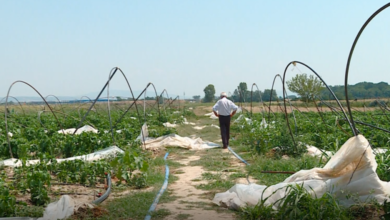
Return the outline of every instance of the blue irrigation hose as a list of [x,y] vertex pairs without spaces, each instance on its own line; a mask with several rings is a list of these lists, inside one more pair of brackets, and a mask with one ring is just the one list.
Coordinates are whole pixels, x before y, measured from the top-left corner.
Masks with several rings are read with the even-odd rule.
[[112,185],[110,173],[107,173],[106,177],[107,181],[107,186],[108,186],[106,191],[103,195],[92,202],[92,203],[97,205],[101,203],[107,199],[111,191],[111,187]]
[[243,159],[237,154],[228,146],[228,150],[240,160],[247,165],[250,165],[248,162]]
[[[169,168],[167,164],[167,162],[166,165],[165,180],[162,187],[156,196],[153,203],[152,204],[148,211],[148,213],[145,218],[145,220],[150,220],[151,218],[151,214],[155,209],[160,198],[166,189],[168,185],[169,172]],[[167,157],[169,153],[168,151],[165,155],[164,159],[165,161],[166,162]]]

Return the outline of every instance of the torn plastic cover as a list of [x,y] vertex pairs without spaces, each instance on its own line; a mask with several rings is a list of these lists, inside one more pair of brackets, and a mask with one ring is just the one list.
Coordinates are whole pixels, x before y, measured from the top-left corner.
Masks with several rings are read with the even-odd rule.
[[[75,160],[93,161],[102,159],[107,157],[114,156],[117,154],[122,154],[125,152],[116,146],[112,146],[95,152],[94,153],[78,156],[61,159],[57,159],[57,162],[60,163],[64,161]],[[0,166],[17,167],[22,166],[22,161],[14,158],[10,158],[2,161],[0,161]],[[26,166],[39,163],[40,160],[27,160],[26,162]]]
[[303,186],[308,192],[320,198],[324,193],[328,192],[334,195],[339,201],[341,205],[348,207],[354,204],[358,200],[363,202],[372,199],[376,199],[381,205],[387,199],[389,199],[390,189],[390,182],[381,181],[376,173],[377,164],[372,150],[366,138],[361,135],[350,138],[328,162],[323,168],[314,168],[310,170],[302,170],[289,177],[283,182],[268,187],[264,185],[251,184],[247,185],[243,184],[237,184],[227,191],[223,193],[217,193],[213,200],[215,204],[235,209],[249,205],[256,205],[260,199],[270,197],[266,200],[265,205],[272,205],[276,210],[278,207],[277,201],[281,199],[287,195],[286,186],[298,184]]
[[180,147],[190,149],[194,149],[198,150],[203,149],[208,149],[213,148],[220,147],[220,145],[212,142],[206,141],[204,141],[200,138],[196,138],[182,137],[178,135],[174,134],[167,135],[156,138],[151,138],[147,136],[149,135],[148,131],[146,123],[142,126],[141,134],[137,138],[137,140],[140,140],[145,148],[146,149],[150,149],[166,147]]

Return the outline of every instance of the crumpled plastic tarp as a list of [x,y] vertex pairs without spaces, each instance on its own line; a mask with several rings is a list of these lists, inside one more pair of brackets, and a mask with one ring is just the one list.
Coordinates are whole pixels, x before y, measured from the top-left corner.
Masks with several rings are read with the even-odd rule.
[[242,114],[233,122],[235,123],[245,120],[248,124],[252,124],[252,119],[247,118]]
[[315,157],[316,155],[316,157],[320,157],[324,156],[325,153],[328,156],[332,156],[334,153],[331,151],[322,151],[314,146],[306,145],[307,151],[307,155]]
[[167,135],[156,138],[152,138],[148,137],[149,133],[147,128],[147,124],[145,123],[142,127],[141,131],[140,136],[137,137],[137,140],[140,140],[145,148],[146,149],[150,149],[166,147],[170,146],[171,147],[180,147],[188,149],[193,149],[195,150],[215,148],[220,147],[220,145],[212,142],[204,141],[200,138],[196,138],[182,137],[178,135],[174,134]]
[[[110,156],[114,156],[117,154],[122,154],[125,152],[116,146],[112,146],[95,152],[94,153],[78,156],[67,158],[61,159],[57,159],[57,162],[60,163],[64,161],[75,160],[77,159],[87,161],[93,161],[102,159]],[[22,162],[20,160],[13,158],[11,158],[6,160],[0,161],[0,166],[17,167],[22,166]],[[27,166],[39,163],[40,160],[27,160],[26,163]]]
[[165,125],[163,126],[170,128],[174,128],[178,125],[176,124],[172,124],[168,122],[162,124]]
[[188,122],[187,119],[182,116],[184,121],[183,124],[189,125],[187,124],[191,125],[195,125],[196,124],[192,122]]
[[216,117],[214,113],[215,112],[213,112],[205,114],[205,116],[208,116],[212,119],[218,119],[217,115]]
[[339,201],[341,205],[348,207],[354,204],[356,199],[363,202],[367,202],[371,199],[376,199],[381,205],[387,199],[389,199],[390,189],[390,182],[381,181],[376,173],[377,164],[372,150],[366,138],[361,135],[350,138],[328,162],[323,168],[315,168],[308,170],[302,170],[285,179],[285,181],[268,187],[264,185],[250,184],[237,184],[224,193],[217,193],[212,201],[216,204],[235,209],[249,205],[256,205],[262,197],[266,198],[270,196],[265,203],[266,206],[272,204],[275,209],[277,209],[277,201],[286,196],[286,187],[289,185],[302,185],[310,193],[318,198],[327,192],[332,193]]
[[207,127],[213,127],[219,129],[220,129],[220,127],[216,125],[212,124],[209,126],[204,125],[206,126],[194,126],[193,128],[197,130],[201,130]]
[[[75,134],[78,135],[84,132],[89,132],[98,133],[98,130],[89,125],[85,125],[85,126],[79,128]],[[71,134],[73,134],[76,129],[77,128],[71,128],[67,129],[63,130],[63,129],[58,131],[58,133]]]
[[44,216],[40,218],[37,219],[40,220],[51,220],[66,219],[72,215],[73,215],[74,211],[74,203],[73,199],[69,196],[67,195],[63,195],[58,201],[51,203],[46,207],[44,212]]

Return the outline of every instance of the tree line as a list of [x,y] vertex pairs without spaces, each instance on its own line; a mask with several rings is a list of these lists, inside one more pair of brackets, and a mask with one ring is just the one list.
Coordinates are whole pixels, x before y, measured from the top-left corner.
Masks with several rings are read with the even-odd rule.
[[[240,82],[238,86],[233,91],[233,93],[227,92],[228,96],[228,98],[235,102],[250,102],[251,100],[255,102],[265,101],[269,101],[271,96],[272,96],[271,100],[275,102],[278,98],[277,94],[275,90],[272,91],[272,95],[270,89],[266,89],[263,91],[256,90],[252,91],[248,90],[247,84],[244,82]],[[213,84],[208,84],[204,89],[205,97],[201,100],[204,102],[214,102],[218,97],[215,93],[215,88]]]
[[[309,102],[320,99],[325,100],[332,100],[334,99],[330,92],[326,88],[325,86],[316,76],[304,74],[298,74],[291,79],[286,81],[286,83],[288,90],[298,95],[297,96],[293,95],[288,96],[287,98]],[[354,85],[348,85],[348,97],[350,100],[379,98],[390,98],[390,85],[385,82],[374,83],[370,82],[361,82]],[[263,101],[270,101],[268,100],[276,101],[278,98],[277,94],[275,90],[266,89],[262,91],[256,90],[252,91],[248,90],[247,84],[244,82],[240,82],[238,86],[233,91],[233,93],[228,92],[228,98],[235,102],[250,102],[252,96],[252,101],[256,102]],[[205,97],[201,100],[204,102],[214,102],[218,97],[215,93],[215,88],[213,84],[209,84],[204,89]],[[328,86],[339,100],[345,100],[345,93],[344,86]],[[194,96],[194,98],[200,100],[200,96]],[[279,97],[280,100],[282,97]]]
[[[369,82],[361,82],[354,85],[348,85],[348,98],[351,99],[361,99],[384,98],[389,98],[390,96],[390,86],[388,83],[384,82],[375,83]],[[342,86],[329,86],[331,90],[335,93],[336,97],[341,100],[345,100],[346,99],[345,94],[345,87],[344,85]],[[329,94],[328,90],[324,90],[321,95],[324,100],[330,99],[329,98]]]
[[[307,74],[298,74],[291,79],[286,82],[287,86],[290,91],[294,92],[300,96],[296,98],[305,101],[312,101],[317,99],[328,100],[333,100],[334,98],[329,91],[325,86],[318,78],[313,75],[308,76]],[[385,82],[374,83],[370,82],[361,82],[354,85],[348,85],[347,87],[349,100],[367,99],[380,98],[386,98],[390,97],[390,85]],[[346,100],[345,91],[345,85],[337,85],[335,86],[328,86],[335,95],[339,100]]]

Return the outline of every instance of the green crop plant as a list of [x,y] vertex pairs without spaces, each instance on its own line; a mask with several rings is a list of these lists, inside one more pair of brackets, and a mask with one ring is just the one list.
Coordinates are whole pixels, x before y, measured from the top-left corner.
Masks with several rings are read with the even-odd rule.
[[[120,183],[125,180],[129,186],[133,184],[138,188],[146,186],[146,183],[144,179],[146,179],[146,172],[149,166],[148,162],[144,158],[144,157],[135,151],[126,150],[124,154],[119,155],[111,161],[111,165],[114,171],[114,175],[119,179],[118,183]],[[143,174],[139,175],[134,175],[134,171],[139,170]]]
[[379,178],[383,181],[390,181],[390,151],[386,151],[388,152],[377,154],[376,155],[376,160],[378,164],[376,172],[377,173]]
[[38,170],[38,171],[33,170],[27,174],[27,183],[30,190],[32,203],[36,205],[42,205],[47,204],[50,200],[49,196],[48,195],[47,187],[50,187],[50,182],[51,178],[49,173],[46,171],[42,171]]
[[15,196],[10,194],[9,188],[6,182],[5,183],[1,177],[0,180],[0,217],[4,217],[11,216],[14,214],[15,210],[16,200]]

